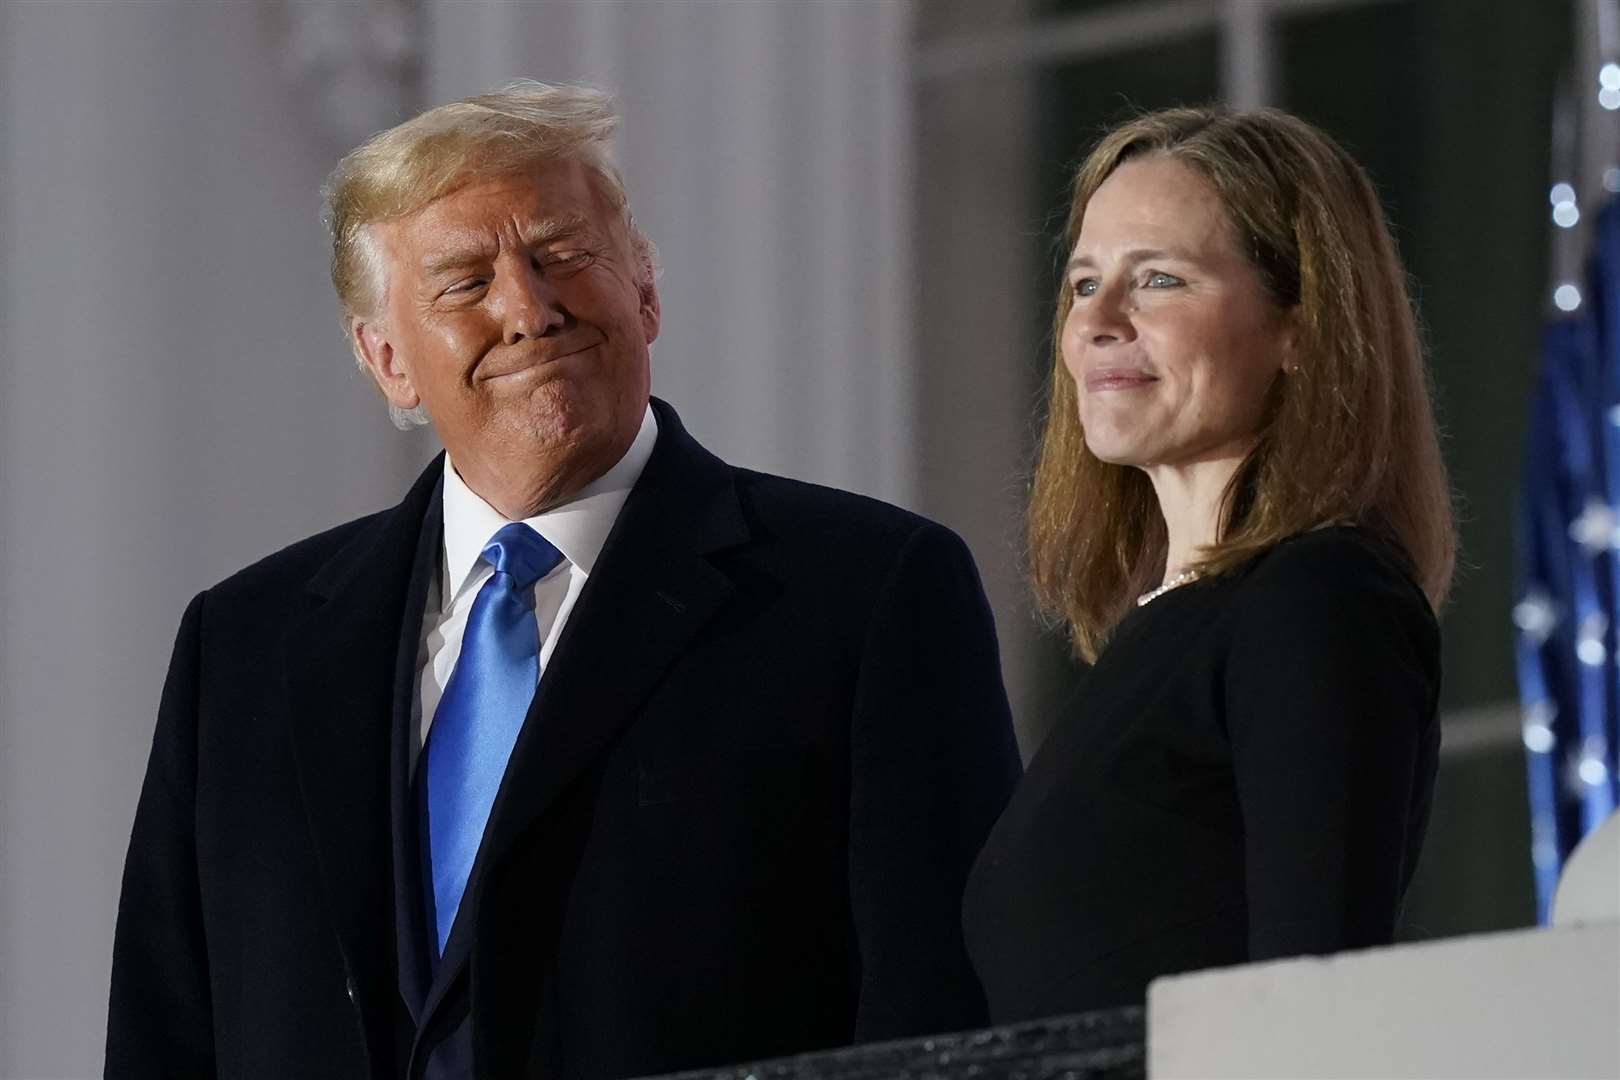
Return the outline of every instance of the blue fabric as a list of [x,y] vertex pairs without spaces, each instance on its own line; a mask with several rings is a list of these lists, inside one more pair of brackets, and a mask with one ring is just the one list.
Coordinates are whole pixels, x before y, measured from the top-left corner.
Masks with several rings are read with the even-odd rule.
[[1562,863],[1577,842],[1613,810],[1620,795],[1617,767],[1620,671],[1616,656],[1620,587],[1620,205],[1610,203],[1598,213],[1593,236],[1593,251],[1581,307],[1547,327],[1542,339],[1542,363],[1530,417],[1520,527],[1520,584],[1515,612],[1519,690],[1523,709],[1538,917],[1545,923]]
[[427,819],[430,920],[436,927],[436,956],[443,953],[509,759],[536,690],[539,674],[539,637],[534,611],[533,585],[562,561],[559,551],[527,525],[514,523],[500,529],[482,551],[482,558],[496,569],[473,602],[457,662],[436,712],[427,738],[424,801]]

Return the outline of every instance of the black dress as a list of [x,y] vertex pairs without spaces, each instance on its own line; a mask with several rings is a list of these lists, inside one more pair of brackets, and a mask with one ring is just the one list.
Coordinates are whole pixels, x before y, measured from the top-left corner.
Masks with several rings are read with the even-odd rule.
[[1142,1002],[1148,982],[1160,974],[1389,943],[1425,830],[1438,755],[1439,634],[1430,606],[1392,551],[1356,528],[1328,528],[1293,537],[1235,574],[1174,589],[1127,616],[1047,738],[979,856],[966,887],[963,916],[968,945],[996,1024]]

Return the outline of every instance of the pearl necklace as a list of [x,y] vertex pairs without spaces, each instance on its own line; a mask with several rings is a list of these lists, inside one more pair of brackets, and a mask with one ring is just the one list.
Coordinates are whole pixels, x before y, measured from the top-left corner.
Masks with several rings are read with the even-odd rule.
[[1198,579],[1200,575],[1197,570],[1190,568],[1184,568],[1162,584],[1138,597],[1136,603],[1138,607],[1144,606],[1169,591]]

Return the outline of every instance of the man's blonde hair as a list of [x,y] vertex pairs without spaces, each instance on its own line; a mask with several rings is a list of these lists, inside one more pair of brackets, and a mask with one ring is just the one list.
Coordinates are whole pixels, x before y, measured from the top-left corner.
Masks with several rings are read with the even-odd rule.
[[526,79],[515,81],[494,92],[439,106],[378,134],[344,156],[325,184],[325,218],[332,238],[332,280],[346,318],[374,316],[380,309],[387,288],[381,258],[370,232],[371,224],[406,217],[476,178],[518,172],[556,161],[579,161],[601,180],[600,192],[623,215],[644,287],[656,273],[656,253],[630,217],[624,184],[611,156],[611,139],[619,120],[610,95],[590,87],[548,84]]

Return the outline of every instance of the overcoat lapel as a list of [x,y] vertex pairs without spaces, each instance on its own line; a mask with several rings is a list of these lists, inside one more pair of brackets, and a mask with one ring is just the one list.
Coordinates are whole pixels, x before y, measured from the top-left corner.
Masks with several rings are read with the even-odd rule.
[[745,541],[748,536],[728,467],[692,441],[671,409],[658,402],[659,441],[643,475],[624,506],[556,650],[516,744],[484,844],[492,864],[622,730],[689,642],[731,595],[735,586],[706,556]]
[[396,951],[400,992],[414,1025],[420,1025],[423,1003],[432,982],[426,916],[424,870],[420,854],[423,809],[417,797],[413,767],[413,749],[420,738],[414,717],[418,686],[417,661],[428,594],[437,583],[443,554],[442,458],[435,462],[441,479],[436,483],[422,520],[398,636],[392,708],[391,810]]
[[436,463],[425,471],[400,505],[385,514],[334,557],[307,584],[311,610],[293,626],[284,644],[288,713],[298,777],[320,869],[346,964],[374,1039],[391,1028],[397,994],[393,974],[394,938],[389,932],[393,902],[389,776],[394,688],[400,629],[422,522],[442,467]]
[[[513,750],[467,892],[475,907],[482,880],[510,849],[515,841],[627,726],[670,666],[734,591],[732,583],[706,556],[747,541],[748,534],[729,468],[692,440],[668,405],[654,401],[660,435],[655,450],[614,525],[598,561],[566,625]],[[470,953],[472,934],[465,918],[458,920],[425,1012],[430,1015],[447,991],[449,979]]]

